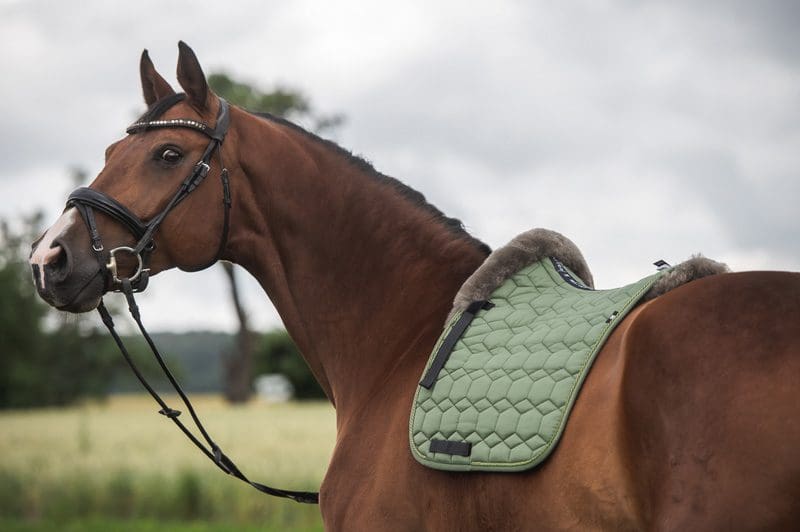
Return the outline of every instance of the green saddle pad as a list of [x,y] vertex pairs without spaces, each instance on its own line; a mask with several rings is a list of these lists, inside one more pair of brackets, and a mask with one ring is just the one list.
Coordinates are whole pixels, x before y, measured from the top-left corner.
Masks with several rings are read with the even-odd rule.
[[487,301],[475,302],[465,311],[451,319],[433,350],[413,403],[409,431],[412,454],[421,464],[437,469],[456,471],[519,471],[538,465],[552,452],[562,433],[570,410],[595,357],[614,328],[664,272],[660,272],[624,287],[610,290],[592,290],[585,286],[576,275],[556,259],[546,258],[520,270],[493,292]]

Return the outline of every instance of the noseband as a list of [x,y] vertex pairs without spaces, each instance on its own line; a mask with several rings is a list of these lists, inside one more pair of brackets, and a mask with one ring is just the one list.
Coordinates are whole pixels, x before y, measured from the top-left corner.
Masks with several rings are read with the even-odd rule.
[[[186,128],[198,131],[209,137],[210,141],[200,159],[164,208],[146,223],[115,199],[100,191],[86,187],[79,188],[71,193],[67,201],[67,207],[75,207],[80,213],[89,230],[92,246],[108,289],[124,293],[130,313],[169,382],[180,397],[206,444],[200,441],[178,418],[181,412],[169,407],[142,375],[115,329],[113,319],[101,300],[97,310],[125,359],[140,382],[160,406],[159,413],[171,420],[196,446],[224,472],[245,482],[264,493],[305,503],[318,504],[318,493],[277,489],[248,479],[211,438],[199,419],[190,401],[177,382],[142,323],[139,309],[133,293],[143,291],[149,282],[150,259],[155,248],[154,234],[169,213],[204,181],[209,172],[211,159],[215,151],[219,152],[230,123],[229,104],[221,98],[215,127],[190,119],[158,120],[158,116],[185,98],[185,94],[175,94],[158,102],[138,121],[127,128],[127,133],[134,134],[160,128]],[[112,218],[127,228],[138,242],[133,246],[119,246],[110,250],[107,263],[102,256],[104,246],[95,221],[94,211],[98,211]],[[196,269],[203,269],[216,262],[224,251],[228,236],[231,201],[228,173],[218,153],[222,169],[220,174],[223,190],[224,219],[222,233],[216,254],[210,262]],[[119,274],[116,255],[124,253],[132,255],[137,263],[135,271],[126,277]]]

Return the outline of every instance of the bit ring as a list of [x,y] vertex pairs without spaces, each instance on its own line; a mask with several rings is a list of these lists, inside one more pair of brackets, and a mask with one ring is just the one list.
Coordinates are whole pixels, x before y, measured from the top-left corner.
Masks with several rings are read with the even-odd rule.
[[140,253],[136,252],[135,249],[127,246],[121,246],[110,250],[108,264],[107,262],[106,267],[111,273],[113,282],[121,285],[122,279],[118,277],[118,268],[115,254],[118,252],[126,252],[136,257],[138,264],[134,274],[127,278],[128,281],[133,282],[140,277],[143,270],[143,260]]

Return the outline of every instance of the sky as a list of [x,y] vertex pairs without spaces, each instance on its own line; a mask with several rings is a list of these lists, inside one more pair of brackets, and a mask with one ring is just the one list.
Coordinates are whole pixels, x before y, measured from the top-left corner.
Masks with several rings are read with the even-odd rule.
[[[559,2],[502,0],[484,3],[453,1],[356,2],[270,1],[208,2],[199,1],[53,2],[0,0],[0,217],[12,220],[40,208],[54,222],[71,187],[70,168],[85,168],[92,177],[102,168],[104,147],[123,136],[125,126],[144,109],[138,75],[138,55],[146,47],[159,70],[174,86],[178,39],[193,47],[207,73],[222,71],[267,90],[280,85],[302,90],[319,113],[343,113],[347,122],[333,134],[334,141],[371,161],[376,168],[420,191],[446,214],[462,219],[471,233],[496,248],[532,226],[559,230],[581,248],[600,288],[628,284],[654,271],[652,263],[660,258],[674,264],[698,253],[726,263],[735,271],[758,269],[800,270],[800,32],[800,3],[789,1],[597,1]],[[153,330],[233,330],[236,326],[221,267],[198,273],[168,272],[158,275],[140,298],[146,325]],[[253,279],[243,279],[245,303],[258,330],[280,326],[280,318]]]

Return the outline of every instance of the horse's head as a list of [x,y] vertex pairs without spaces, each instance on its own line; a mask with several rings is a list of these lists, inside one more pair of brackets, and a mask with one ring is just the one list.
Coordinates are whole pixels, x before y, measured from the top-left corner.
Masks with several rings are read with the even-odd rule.
[[39,295],[50,304],[62,310],[82,312],[95,308],[106,291],[125,288],[128,283],[133,290],[144,288],[150,275],[172,267],[195,271],[213,263],[223,251],[227,233],[229,198],[226,172],[223,168],[221,147],[228,125],[228,105],[211,92],[195,54],[185,43],[180,43],[177,78],[186,94],[177,94],[155,69],[146,51],[142,54],[140,67],[143,92],[149,110],[128,129],[129,135],[107,147],[105,166],[90,186],[73,192],[61,217],[33,244],[30,261]]

